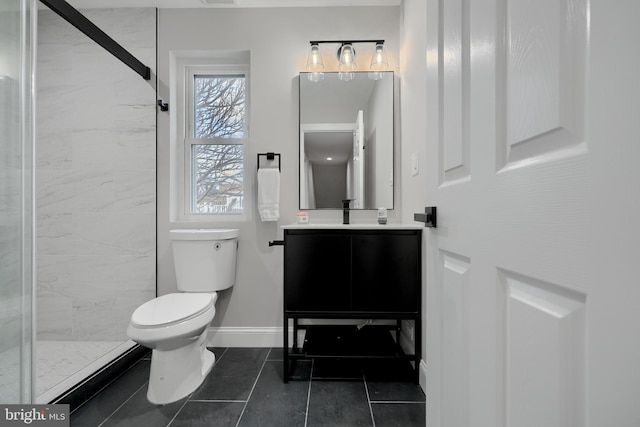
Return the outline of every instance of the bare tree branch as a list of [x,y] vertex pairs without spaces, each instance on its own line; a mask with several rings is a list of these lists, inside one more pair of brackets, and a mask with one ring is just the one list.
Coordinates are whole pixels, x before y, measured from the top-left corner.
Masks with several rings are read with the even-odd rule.
[[231,138],[244,137],[245,99],[245,78],[211,77],[206,77],[197,77],[195,81],[195,118],[194,129],[196,138],[226,137]]
[[[243,199],[243,146],[236,144],[194,144],[194,182],[196,197],[196,212],[227,212],[242,211]],[[196,76],[194,84],[195,113],[194,138],[243,138],[245,134],[245,77],[215,76],[206,76]]]

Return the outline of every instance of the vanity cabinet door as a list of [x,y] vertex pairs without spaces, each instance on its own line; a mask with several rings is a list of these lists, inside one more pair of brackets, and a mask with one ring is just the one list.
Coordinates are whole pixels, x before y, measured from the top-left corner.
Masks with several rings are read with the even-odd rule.
[[413,232],[399,232],[395,233],[361,234],[352,236],[352,282],[353,296],[352,307],[354,311],[417,313],[420,307],[421,249],[420,234]]
[[351,280],[350,265],[350,237],[345,235],[319,234],[297,234],[289,232],[285,234],[285,269],[284,274],[285,310],[292,311],[348,311],[351,307],[350,284]]

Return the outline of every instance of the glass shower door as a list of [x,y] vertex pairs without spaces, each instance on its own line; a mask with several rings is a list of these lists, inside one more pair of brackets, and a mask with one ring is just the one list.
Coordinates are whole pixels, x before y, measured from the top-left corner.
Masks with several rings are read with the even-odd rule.
[[31,403],[33,399],[32,385],[33,323],[33,141],[34,136],[33,99],[33,70],[35,19],[35,2],[28,0],[0,0],[0,403]]

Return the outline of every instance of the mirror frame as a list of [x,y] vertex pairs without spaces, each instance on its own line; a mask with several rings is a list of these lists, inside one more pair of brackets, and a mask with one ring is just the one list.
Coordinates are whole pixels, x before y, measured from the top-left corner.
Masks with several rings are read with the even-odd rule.
[[[345,123],[336,123],[334,128],[330,129],[322,129],[325,124],[302,124],[302,79],[308,79],[309,72],[300,72],[298,76],[298,180],[298,208],[301,210],[340,210],[341,208],[328,207],[326,208],[316,208],[302,207],[302,190],[303,156],[304,148],[302,145],[302,133],[310,128],[314,128],[312,132],[349,132],[352,128],[346,129],[350,126]],[[381,207],[385,207],[388,210],[395,210],[396,183],[395,156],[395,137],[396,129],[395,110],[396,84],[394,71],[385,71],[391,79],[392,85],[391,114],[392,118],[391,125],[391,176],[388,178],[392,181],[391,196],[391,206],[382,206],[358,208],[351,208],[351,210],[376,210]],[[356,71],[355,74],[364,76],[368,78],[369,71]],[[339,75],[339,72],[325,72],[324,75]],[[346,85],[350,82],[344,82]]]

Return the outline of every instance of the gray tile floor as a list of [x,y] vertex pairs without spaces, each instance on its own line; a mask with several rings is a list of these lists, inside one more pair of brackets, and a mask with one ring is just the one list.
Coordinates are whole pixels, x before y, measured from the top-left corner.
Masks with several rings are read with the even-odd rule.
[[321,426],[334,427],[373,426],[377,427],[394,426],[425,426],[425,397],[419,386],[411,382],[413,374],[408,363],[373,362],[361,363],[344,360],[317,359],[313,361],[297,361],[292,379],[287,385],[282,382],[282,350],[263,348],[214,348],[216,364],[204,383],[189,397],[175,403],[163,406],[152,405],[146,399],[150,359],[143,359],[123,375],[71,415],[71,425],[80,427],[115,426],[148,427],[249,426],[282,427],[293,426]]

